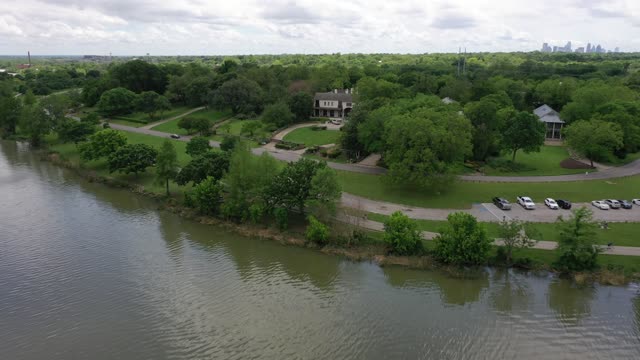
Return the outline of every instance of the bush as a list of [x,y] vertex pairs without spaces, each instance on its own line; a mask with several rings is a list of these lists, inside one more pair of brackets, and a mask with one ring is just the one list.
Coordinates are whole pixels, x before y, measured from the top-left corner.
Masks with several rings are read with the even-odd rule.
[[318,152],[320,148],[318,147],[320,146],[310,146],[312,147],[308,147],[305,152],[307,154],[314,154]]
[[319,154],[323,157],[327,157],[328,151],[328,149],[326,148],[320,148]]
[[276,220],[276,223],[279,229],[282,231],[286,230],[288,227],[288,213],[287,209],[280,207],[274,209],[274,216]]
[[312,131],[316,131],[327,130],[327,126],[312,126],[311,129]]
[[314,216],[310,215],[308,218],[309,224],[306,229],[305,236],[308,241],[315,243],[319,245],[324,245],[328,242],[329,234],[329,230],[327,226],[316,219]]
[[476,218],[466,213],[459,212],[448,215],[448,225],[435,240],[435,254],[438,259],[443,262],[458,265],[479,265],[487,262],[492,241],[487,235],[485,229],[477,222]]
[[239,140],[239,139],[234,136],[225,136],[221,142],[220,145],[220,149],[223,151],[228,152],[232,151],[235,147]]
[[214,215],[218,212],[221,201],[221,187],[216,179],[209,177],[194,187],[189,196],[189,201],[198,212],[204,215]]
[[391,216],[384,224],[384,230],[385,232],[383,238],[385,242],[391,248],[391,252],[398,255],[415,255],[421,253],[423,249],[422,239],[416,223],[400,211],[396,211]]
[[328,149],[326,153],[328,158],[334,159],[338,157],[342,154],[342,150],[338,147],[334,147],[329,149]]
[[299,150],[304,148],[304,145],[302,144],[295,143],[286,141],[282,141],[277,143],[276,143],[275,147],[279,149],[292,150]]
[[237,114],[233,117],[239,120],[245,120],[249,119],[249,116],[248,115],[243,113],[238,113],[240,114]]

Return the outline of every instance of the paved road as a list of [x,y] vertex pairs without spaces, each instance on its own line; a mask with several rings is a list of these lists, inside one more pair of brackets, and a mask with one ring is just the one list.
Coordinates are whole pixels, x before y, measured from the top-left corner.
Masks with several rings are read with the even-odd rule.
[[161,124],[180,118],[188,115],[197,111],[199,111],[205,108],[206,107],[199,107],[190,110],[184,113],[156,122],[140,127],[143,129],[150,129]]
[[[611,248],[603,247],[603,254],[614,255],[640,256],[640,247],[611,246]],[[384,227],[383,223],[364,219],[353,220],[349,219],[350,223],[355,223],[364,228],[375,231],[384,231]],[[545,250],[553,250],[557,247],[557,242],[545,241],[537,241],[533,248]],[[424,231],[420,233],[425,240],[433,240],[439,233]],[[494,245],[504,245],[501,239],[494,239]],[[346,215],[342,215],[351,218],[353,216]]]

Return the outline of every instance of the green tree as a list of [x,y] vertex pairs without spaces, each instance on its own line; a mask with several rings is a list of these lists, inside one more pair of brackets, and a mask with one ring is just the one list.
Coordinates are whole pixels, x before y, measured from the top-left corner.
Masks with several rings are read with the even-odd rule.
[[539,152],[541,147],[544,143],[545,135],[546,131],[545,124],[540,121],[533,113],[524,112],[515,112],[511,118],[507,120],[502,135],[502,146],[512,153],[512,161],[515,161],[517,151],[522,150],[526,153],[535,152]]
[[392,253],[399,255],[416,255],[423,251],[423,245],[421,235],[416,223],[400,211],[396,211],[384,222],[384,234],[383,238],[385,243],[390,247]]
[[179,171],[179,166],[176,149],[171,141],[167,139],[165,139],[162,144],[159,151],[158,151],[155,163],[156,167],[156,182],[159,184],[165,183],[166,187],[166,193],[169,197],[169,181],[175,179]]
[[193,126],[194,118],[186,116],[187,117],[182,117],[178,122],[177,127],[186,130],[189,134],[193,133],[195,131]]
[[290,211],[295,210],[304,215],[305,206],[305,202],[309,199],[312,185],[312,180],[318,171],[326,166],[326,164],[309,159],[303,158],[295,162],[290,162],[271,182],[267,190],[267,194],[269,208],[284,208]]
[[101,96],[97,104],[98,111],[105,116],[114,116],[127,114],[133,112],[137,96],[135,93],[124,88],[119,87],[104,92]]
[[556,78],[552,79],[548,79],[541,82],[535,87],[534,95],[539,104],[546,104],[559,111],[570,101],[573,94],[578,87],[578,84],[576,80],[572,78]]
[[250,137],[254,136],[254,134],[262,128],[262,123],[258,121],[247,121],[242,125],[240,133],[243,135],[246,135]]
[[14,96],[13,92],[9,92],[6,96],[0,96],[0,135],[5,136],[9,136],[14,135],[22,112],[22,105],[19,99]]
[[186,146],[186,153],[194,158],[208,152],[211,148],[209,141],[206,137],[196,136],[189,141]]
[[499,224],[498,231],[498,235],[502,243],[502,246],[505,250],[506,260],[507,265],[510,265],[512,260],[512,256],[514,249],[527,248],[533,247],[537,242],[529,237],[526,230],[526,223],[517,219],[508,220],[505,218]]
[[161,113],[171,109],[171,104],[167,98],[159,94],[154,91],[147,91],[139,94],[135,102],[135,106],[137,110],[147,114],[152,121],[155,118],[157,113]]
[[555,262],[555,266],[562,271],[568,272],[575,271],[594,270],[597,266],[597,257],[600,251],[597,245],[597,238],[595,230],[598,226],[593,222],[592,213],[589,209],[583,207],[573,211],[572,217],[565,221],[561,216],[557,221],[557,228],[559,235],[558,247],[556,249],[557,258]]
[[188,197],[199,213],[205,215],[214,215],[218,213],[222,199],[221,193],[222,187],[217,180],[211,177],[209,177],[196,185],[192,191],[188,193]]
[[118,131],[110,129],[106,129],[97,132],[89,137],[87,142],[79,145],[79,149],[81,156],[84,160],[93,160],[109,156],[117,151],[121,147],[127,144],[127,139],[124,134]]
[[264,95],[262,90],[258,84],[254,81],[243,78],[228,80],[212,94],[213,98],[211,104],[219,108],[230,108],[234,114],[243,113],[247,114],[253,112],[259,112],[263,105],[263,101]]
[[458,265],[480,265],[486,263],[491,246],[491,241],[482,225],[477,222],[476,218],[469,214],[460,212],[449,214],[447,225],[435,239],[435,246],[434,253],[439,260],[443,262]]
[[91,135],[95,133],[97,129],[95,125],[87,122],[81,122],[69,119],[67,119],[61,124],[57,127],[58,138],[61,142],[65,143],[72,142],[76,144],[80,142],[85,141]]
[[111,76],[123,87],[133,92],[138,93],[146,91],[154,91],[158,93],[164,93],[168,82],[167,74],[159,66],[143,60],[132,60],[115,66],[110,70]]
[[623,146],[623,132],[618,124],[605,122],[600,120],[594,120],[586,121],[582,120],[574,123],[565,128],[564,132],[567,144],[578,153],[590,160],[592,168],[594,160],[605,160],[609,158],[613,151]]
[[231,152],[235,147],[238,144],[239,140],[237,137],[233,136],[225,136],[221,142],[220,145],[220,149],[223,151],[227,152]]
[[81,118],[81,122],[88,123],[93,125],[97,125],[100,123],[100,119],[99,115],[95,112],[90,112],[92,113],[89,113],[85,116]]
[[146,170],[147,167],[153,166],[156,160],[157,152],[153,147],[145,144],[127,144],[120,147],[114,152],[109,155],[107,161],[110,173],[117,171],[126,174],[132,173],[135,175]]
[[204,118],[195,118],[191,123],[192,129],[196,132],[200,134],[202,136],[207,136],[211,134],[212,123],[210,119]]
[[336,209],[336,203],[341,199],[341,187],[338,180],[337,173],[332,169],[327,166],[316,170],[315,174],[311,180],[310,188],[308,197],[306,201],[306,205],[315,216],[322,219],[328,219],[330,216],[335,215]]
[[305,234],[306,239],[309,241],[319,245],[324,245],[328,242],[329,236],[329,228],[324,224],[311,215],[307,217],[309,224],[306,229]]
[[290,111],[288,106],[283,102],[279,102],[274,104],[273,104],[266,107],[262,115],[262,121],[266,124],[272,125],[276,128],[280,128],[291,124],[294,118],[294,114]]
[[49,133],[54,126],[52,120],[45,111],[45,109],[39,104],[26,107],[23,110],[19,124],[21,132],[27,135],[31,146],[36,147],[40,147],[43,137]]
[[297,122],[302,122],[307,121],[313,112],[313,100],[312,96],[305,92],[300,91],[296,93],[289,98],[288,105],[292,114],[294,115],[294,120]]
[[176,183],[183,186],[191,182],[195,185],[209,177],[211,177],[217,180],[222,179],[229,166],[229,158],[227,153],[223,153],[216,151],[208,151],[194,158],[184,167],[179,172],[175,179]]

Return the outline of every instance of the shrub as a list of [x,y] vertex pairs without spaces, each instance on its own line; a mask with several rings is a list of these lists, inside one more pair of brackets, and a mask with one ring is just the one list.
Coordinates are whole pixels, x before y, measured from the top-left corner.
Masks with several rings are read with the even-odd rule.
[[277,143],[276,143],[275,147],[279,149],[292,150],[298,150],[304,148],[304,145],[302,144],[295,143],[286,141],[282,141]]
[[306,149],[305,153],[310,154],[314,154],[318,152],[320,148],[318,147],[320,146],[311,146]]
[[308,218],[309,224],[306,229],[305,236],[308,241],[315,243],[319,245],[324,245],[328,242],[329,234],[329,230],[327,226],[316,219],[314,216],[310,215]]
[[316,131],[327,130],[327,126],[312,126],[311,129],[312,131]]
[[278,207],[274,209],[274,216],[276,220],[276,223],[278,227],[281,231],[286,230],[288,227],[288,210],[282,207]]
[[215,215],[218,211],[221,200],[221,187],[216,179],[209,177],[207,179],[195,186],[189,196],[189,201],[198,212],[204,215]]
[[384,224],[384,230],[385,232],[383,238],[385,242],[391,248],[391,252],[400,255],[412,255],[419,254],[423,249],[422,239],[416,223],[400,211],[396,211],[391,216]]
[[334,159],[338,157],[342,154],[342,150],[338,147],[335,147],[328,149],[326,155],[327,153],[327,157]]
[[226,152],[228,152],[232,151],[235,147],[239,140],[239,139],[233,136],[225,136],[221,142],[220,145],[220,149]]
[[469,214],[460,212],[456,212],[448,215],[448,225],[435,240],[435,255],[441,262],[459,265],[479,265],[487,262],[491,245],[491,240],[487,235],[485,229],[477,222],[476,218]]

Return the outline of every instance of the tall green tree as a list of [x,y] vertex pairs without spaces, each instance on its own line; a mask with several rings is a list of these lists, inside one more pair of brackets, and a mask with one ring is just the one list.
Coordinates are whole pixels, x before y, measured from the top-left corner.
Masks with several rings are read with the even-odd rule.
[[276,128],[279,128],[290,125],[293,121],[295,115],[290,111],[288,106],[283,102],[279,102],[266,107],[262,115],[262,121],[266,124],[271,125]]
[[219,182],[219,181],[211,177],[206,178],[206,179],[194,186],[193,190],[187,194],[187,197],[200,214],[207,215],[215,215],[218,213],[222,199],[221,192],[222,194],[222,187]]
[[119,87],[104,92],[101,96],[97,104],[98,111],[105,116],[111,116],[124,115],[132,112],[135,108],[137,96],[134,92],[121,87]]
[[593,120],[587,121],[581,120],[570,125],[564,129],[565,138],[568,145],[578,153],[590,160],[591,168],[594,160],[607,160],[612,154],[616,150],[623,146],[623,132],[618,124],[606,122],[599,120]]
[[79,145],[79,149],[81,156],[84,160],[94,160],[108,156],[114,153],[121,147],[127,144],[127,139],[124,134],[118,131],[110,129],[106,129],[97,132],[89,137],[87,142]]
[[171,141],[165,138],[157,154],[155,165],[156,165],[156,182],[160,184],[163,183],[166,185],[166,195],[170,196],[169,187],[169,181],[175,179],[179,172],[179,166],[176,149]]
[[260,86],[254,81],[243,78],[228,80],[212,94],[212,99],[211,104],[219,108],[231,108],[234,114],[244,113],[248,114],[252,112],[258,112],[262,109],[264,94]]
[[297,211],[304,215],[305,206],[305,202],[309,199],[312,186],[312,180],[318,171],[326,167],[326,163],[319,162],[309,159],[303,158],[295,162],[290,162],[273,180],[267,190],[268,204],[270,208],[283,208],[289,211]]
[[435,247],[434,252],[437,258],[443,262],[458,265],[480,265],[487,262],[492,241],[487,235],[486,231],[482,225],[478,223],[476,218],[467,213],[457,212],[449,215],[447,225],[435,239]]
[[526,112],[515,112],[511,118],[507,120],[502,135],[501,145],[512,154],[512,161],[515,162],[517,150],[522,150],[526,153],[535,152],[539,152],[541,147],[544,143],[545,135],[546,131],[545,124],[538,119],[534,114]]
[[137,110],[147,114],[152,121],[155,118],[157,114],[171,109],[171,104],[167,98],[159,94],[154,91],[146,91],[138,95],[135,102],[135,106]]
[[208,151],[197,156],[190,161],[187,165],[182,168],[176,177],[175,181],[180,185],[185,185],[191,182],[195,185],[209,177],[219,180],[222,178],[229,168],[229,157],[227,153],[215,151]]
[[597,259],[600,249],[597,245],[597,238],[595,230],[598,226],[593,222],[592,213],[589,209],[583,207],[573,211],[572,215],[569,219],[559,218],[556,225],[559,235],[558,247],[556,249],[557,258],[554,265],[559,269],[566,272],[575,271],[594,270],[597,266]]
[[300,91],[296,93],[290,97],[288,103],[290,110],[293,113],[295,122],[301,122],[308,121],[313,112],[313,100],[312,96],[305,92]]
[[499,223],[498,234],[505,252],[507,266],[511,264],[513,252],[517,249],[530,248],[536,244],[536,241],[530,238],[527,233],[526,223],[517,219],[511,219],[507,220],[506,218]]
[[211,148],[209,141],[206,137],[198,136],[192,138],[187,144],[186,147],[186,153],[194,158],[208,152]]
[[109,155],[107,161],[110,173],[117,171],[126,174],[132,173],[137,176],[140,173],[146,171],[147,167],[153,166],[156,160],[157,152],[153,147],[145,144],[127,144],[120,147],[114,152]]
[[5,136],[9,136],[14,135],[22,112],[22,104],[18,98],[11,92],[5,96],[0,96],[0,135]]
[[64,143],[72,142],[76,144],[80,142],[85,141],[90,135],[94,134],[97,130],[95,125],[87,122],[81,122],[69,119],[67,119],[57,127],[58,139]]
[[341,187],[339,183],[336,171],[327,166],[316,170],[315,174],[311,180],[310,188],[308,197],[305,202],[306,205],[317,218],[327,220],[336,213],[336,205],[341,197]]
[[423,249],[422,237],[415,221],[412,220],[400,211],[396,211],[384,222],[384,234],[383,239],[393,254],[402,255],[415,255],[420,253]]

